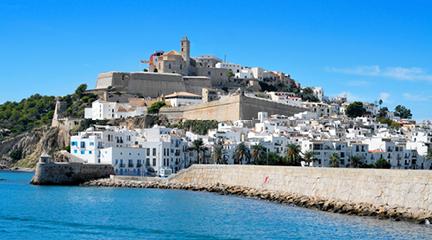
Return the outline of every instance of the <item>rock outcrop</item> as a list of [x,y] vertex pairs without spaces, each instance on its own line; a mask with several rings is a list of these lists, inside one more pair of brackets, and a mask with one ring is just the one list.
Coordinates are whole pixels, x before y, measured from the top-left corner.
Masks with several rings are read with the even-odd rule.
[[0,151],[1,165],[8,167],[26,167],[33,168],[36,164],[40,155],[44,152],[53,155],[55,152],[65,148],[69,143],[69,139],[70,137],[69,132],[61,128],[55,128],[44,126],[46,127],[37,128],[30,131],[11,138],[7,139],[0,143]]

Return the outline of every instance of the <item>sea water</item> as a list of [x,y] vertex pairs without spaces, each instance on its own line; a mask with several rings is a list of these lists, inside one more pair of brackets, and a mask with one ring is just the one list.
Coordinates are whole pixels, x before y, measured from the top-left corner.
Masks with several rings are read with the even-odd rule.
[[225,196],[212,193],[175,190],[112,188],[47,186],[35,186],[28,184],[33,173],[0,172],[0,239],[63,239],[67,240],[76,239],[333,239],[432,239],[432,228],[424,225],[365,217],[350,216],[330,213],[234,196]]

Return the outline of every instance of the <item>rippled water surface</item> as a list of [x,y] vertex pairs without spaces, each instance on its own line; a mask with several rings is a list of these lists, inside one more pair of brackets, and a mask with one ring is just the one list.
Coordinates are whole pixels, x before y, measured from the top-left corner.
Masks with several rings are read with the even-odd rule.
[[20,173],[0,172],[0,239],[158,239],[432,239],[432,228],[425,226],[408,223],[328,213],[232,196],[224,196],[210,193],[173,190],[72,187],[34,186],[28,184],[32,175],[28,173]]

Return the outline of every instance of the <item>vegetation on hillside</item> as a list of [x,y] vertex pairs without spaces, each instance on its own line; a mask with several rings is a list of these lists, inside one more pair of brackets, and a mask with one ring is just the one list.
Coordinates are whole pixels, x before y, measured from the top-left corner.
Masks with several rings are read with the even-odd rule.
[[87,88],[87,84],[81,84],[75,91],[74,93],[60,98],[60,101],[65,102],[67,107],[66,106],[66,110],[65,114],[67,117],[76,118],[83,118],[84,116],[84,109],[91,106],[91,103],[97,99],[97,95],[90,93],[86,93]]
[[[43,96],[36,94],[28,98],[24,99],[19,102],[12,102],[8,101],[0,105],[0,129],[9,129],[10,134],[14,135],[19,134],[25,131],[50,123],[52,118],[55,106],[55,98],[51,96]],[[0,136],[0,139],[6,136],[6,135]]]
[[364,107],[362,102],[357,101],[348,105],[346,109],[346,115],[351,118],[359,117],[363,116],[366,112],[366,110]]
[[[43,96],[39,94],[35,94],[18,102],[13,102],[9,101],[0,105],[0,140],[9,135],[13,136],[35,128],[50,124],[54,113],[55,105],[55,97],[51,96]],[[90,106],[91,102],[97,99],[97,95],[86,93],[87,85],[83,84],[78,87],[74,93],[61,98],[66,104],[66,111],[65,115],[68,117],[78,117],[82,118],[84,115],[84,108]]]
[[412,118],[412,114],[410,109],[406,108],[406,107],[401,105],[397,105],[395,108],[395,113],[394,111],[395,116],[399,117],[403,119],[410,119]]
[[170,126],[173,127],[183,129],[187,131],[190,131],[196,134],[202,135],[206,135],[208,132],[208,130],[215,129],[217,129],[219,123],[215,120],[186,120]]
[[148,113],[151,114],[158,114],[160,110],[160,108],[164,107],[166,104],[165,102],[161,101],[156,101],[158,102],[154,102],[147,110]]
[[302,99],[303,101],[312,102],[319,102],[319,100],[315,95],[312,88],[307,87],[303,89],[301,93],[299,93],[299,95]]

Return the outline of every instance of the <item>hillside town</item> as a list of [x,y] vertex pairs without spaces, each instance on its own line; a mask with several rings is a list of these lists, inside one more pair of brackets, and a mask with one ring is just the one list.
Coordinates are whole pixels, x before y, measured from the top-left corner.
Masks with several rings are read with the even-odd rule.
[[[302,87],[287,74],[223,61],[217,57],[207,56],[192,58],[190,54],[190,40],[186,37],[181,40],[181,51],[158,51],[151,55],[148,61],[144,61],[149,67],[140,72],[129,73],[121,72],[102,73],[97,80],[96,89],[88,91],[99,96],[84,112],[84,118],[96,122],[91,127],[80,132],[70,138],[70,151],[74,161],[96,164],[112,164],[117,175],[156,176],[167,176],[190,166],[195,163],[232,164],[285,165],[309,167],[378,168],[407,169],[432,169],[432,124],[428,122],[418,123],[411,119],[411,110],[399,105],[392,111],[383,106],[382,100],[373,103],[363,102],[349,102],[345,96],[332,98],[325,96],[323,87]],[[166,118],[167,123],[141,128],[128,128],[124,126],[111,126],[97,123],[101,121],[129,119],[148,115]],[[178,128],[178,124],[185,121],[216,121],[217,125],[208,126],[204,133],[198,133],[192,129]],[[62,124],[61,102],[57,103],[53,125]]]

